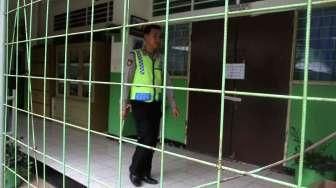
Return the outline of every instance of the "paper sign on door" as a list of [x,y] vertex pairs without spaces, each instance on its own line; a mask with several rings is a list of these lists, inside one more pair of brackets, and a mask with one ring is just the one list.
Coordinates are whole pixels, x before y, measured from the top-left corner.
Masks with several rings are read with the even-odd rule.
[[245,79],[245,63],[235,63],[233,64],[225,64],[227,65],[226,68],[226,79],[234,79],[241,80]]

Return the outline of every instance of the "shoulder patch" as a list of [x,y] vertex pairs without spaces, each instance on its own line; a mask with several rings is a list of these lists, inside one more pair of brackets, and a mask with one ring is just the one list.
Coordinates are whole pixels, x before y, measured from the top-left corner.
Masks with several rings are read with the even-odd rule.
[[127,62],[127,66],[131,66],[133,63],[133,61],[129,59]]

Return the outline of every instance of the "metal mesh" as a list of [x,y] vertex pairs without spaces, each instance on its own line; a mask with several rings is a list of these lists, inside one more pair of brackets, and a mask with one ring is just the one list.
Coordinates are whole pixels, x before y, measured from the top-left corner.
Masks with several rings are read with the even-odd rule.
[[[92,0],[90,30],[70,33],[69,30],[69,0],[66,1],[66,25],[64,34],[53,35],[49,35],[48,29],[49,15],[49,0],[41,0],[31,1],[27,0],[23,4],[16,0],[17,7],[9,11],[8,0],[6,12],[6,26],[0,26],[6,28],[6,41],[4,47],[7,53],[5,63],[5,75],[4,73],[6,91],[4,109],[5,124],[8,120],[7,115],[11,109],[15,111],[15,127],[13,136],[7,134],[6,125],[2,133],[4,137],[4,144],[7,139],[15,141],[15,160],[16,162],[17,145],[19,144],[28,148],[28,155],[42,154],[43,158],[43,177],[46,178],[45,169],[45,162],[47,158],[62,164],[63,170],[63,187],[65,187],[65,171],[67,167],[78,170],[69,166],[65,163],[66,147],[66,127],[72,127],[77,128],[87,132],[87,172],[78,172],[87,176],[87,186],[92,181],[100,181],[92,178],[91,159],[91,135],[96,134],[119,140],[118,175],[119,177],[118,186],[122,188],[122,152],[124,143],[128,143],[139,146],[149,148],[161,153],[160,183],[160,187],[163,187],[165,169],[164,165],[165,155],[170,155],[175,157],[192,161],[212,167],[217,170],[217,180],[196,187],[221,186],[223,171],[230,171],[245,176],[249,176],[289,187],[302,187],[302,174],[305,144],[304,146],[306,124],[307,108],[307,101],[319,101],[336,102],[334,98],[310,97],[307,95],[308,81],[308,70],[310,38],[311,16],[312,6],[331,3],[336,1],[329,0],[317,1],[308,0],[304,2],[262,8],[242,10],[229,10],[229,0],[225,0],[225,5],[222,12],[194,16],[175,18],[170,18],[169,8],[171,3],[166,0],[166,14],[163,20],[148,22],[140,24],[128,24],[130,5],[129,0],[123,0],[123,22],[121,26],[106,27],[102,29],[94,29],[94,12],[95,4]],[[159,24],[164,24],[164,81],[162,86],[148,85],[136,85],[137,86],[142,86],[163,88],[163,111],[162,130],[161,134],[165,136],[166,98],[166,89],[186,91],[193,91],[209,93],[216,93],[221,95],[219,149],[217,163],[213,163],[182,155],[165,150],[165,137],[161,135],[161,147],[157,148],[150,147],[137,143],[122,136],[124,121],[120,120],[119,136],[114,136],[102,133],[92,130],[91,125],[91,104],[92,84],[115,85],[120,86],[121,90],[120,96],[123,96],[123,86],[134,86],[135,84],[125,84],[123,78],[126,50],[126,45],[128,38],[128,33],[130,28],[154,23]],[[225,65],[227,61],[228,22],[231,17],[255,13],[276,12],[297,9],[307,9],[304,66],[303,92],[301,96],[293,95],[284,95],[265,93],[234,91],[225,90]],[[287,182],[256,174],[264,169],[261,168],[250,171],[243,171],[223,165],[222,161],[224,117],[224,98],[225,94],[232,94],[240,96],[252,96],[256,97],[298,100],[302,101],[302,115],[301,136],[299,168],[299,180],[294,184]],[[221,89],[220,90],[184,87],[177,87],[167,86],[167,68],[168,40],[169,24],[181,22],[189,22],[200,19],[211,19],[214,18],[224,18],[224,33]],[[121,82],[105,82],[92,80],[92,63],[93,35],[97,32],[106,31],[121,30],[122,43]],[[68,78],[67,63],[68,41],[70,36],[82,35],[83,34],[90,34],[90,53],[89,80],[73,80]],[[29,101],[27,110],[18,108],[17,100],[14,105],[7,104],[9,93],[8,86],[8,82],[11,78],[15,80],[15,88],[18,88],[18,80],[21,78],[27,79],[28,83],[27,94],[30,101],[32,94],[31,79],[43,80],[44,102],[43,115],[33,113],[31,104]],[[87,128],[83,128],[66,121],[67,105],[67,81],[74,81],[88,84],[89,91],[87,120],[88,124]],[[64,64],[64,78],[55,78],[47,77],[48,45],[48,39],[65,37]],[[63,81],[63,88],[64,92],[63,101],[63,121],[46,117],[46,87],[48,80]],[[63,124],[62,139],[62,160],[60,161],[46,154],[45,141],[46,120],[51,120]],[[33,4],[46,2],[45,23],[45,33],[43,37],[32,38],[32,34]],[[43,77],[35,76],[31,76],[31,60],[32,42],[37,41],[44,43],[44,70]],[[32,117],[43,118],[43,152],[36,150],[29,141],[29,125]],[[28,146],[17,138],[17,125],[18,121],[17,116],[18,112],[23,112],[28,114],[27,122],[28,126]],[[26,45],[28,70],[27,75],[20,75],[18,71],[19,45]],[[17,173],[17,166],[15,162],[15,168],[11,169],[5,164],[3,159],[2,164],[5,171],[10,171],[27,183],[32,186],[29,173],[27,180]],[[19,29],[22,22],[19,20],[20,14],[24,14],[25,34],[23,40],[19,35]],[[15,20],[12,26],[10,24],[8,18],[10,14],[15,14]],[[11,72],[13,60],[15,63],[15,73]],[[9,27],[14,27],[13,33],[9,33]],[[26,8],[31,11],[27,14]],[[18,90],[15,94],[18,99]],[[29,20],[26,15],[30,13]],[[104,184],[108,187],[115,186]],[[120,104],[122,104],[122,98],[120,98]],[[28,169],[30,163],[28,157]],[[6,151],[5,147],[2,151]]]

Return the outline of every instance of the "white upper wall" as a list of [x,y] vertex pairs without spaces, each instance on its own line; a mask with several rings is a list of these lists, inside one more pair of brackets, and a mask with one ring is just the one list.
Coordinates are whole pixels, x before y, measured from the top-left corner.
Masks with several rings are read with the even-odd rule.
[[[164,19],[164,16],[152,17],[152,4],[153,0],[130,0],[130,15],[134,15],[151,21],[160,20]],[[45,26],[41,23],[43,23],[45,19],[45,6],[41,4],[46,2],[43,0],[38,2],[34,3],[34,7],[39,7],[39,9],[35,8],[33,11],[35,22],[33,20],[33,36],[36,34],[40,36],[45,31],[38,31]],[[307,0],[266,0],[250,3],[248,7],[249,9],[270,7],[271,6],[284,5],[296,3],[305,3]],[[50,6],[49,13],[50,11],[49,22],[49,31],[52,32],[53,30],[53,16],[59,14],[65,13],[67,0],[50,0]],[[216,8],[212,8],[192,11],[174,14],[169,17],[171,18],[193,16],[206,15],[204,14],[223,13],[223,7],[218,7]],[[121,25],[123,20],[123,6],[124,0],[113,0],[114,4],[113,21],[114,24]],[[91,6],[91,0],[69,0],[70,10],[74,10],[84,8]],[[16,8],[16,0],[9,0],[9,6],[11,10]],[[97,5],[111,0],[95,0]],[[322,1],[320,0],[312,0],[315,1]]]
[[[245,6],[241,6],[242,8],[247,9],[261,9],[269,7],[277,6],[281,6],[294,4],[301,3],[305,3],[308,1],[304,0],[262,0],[264,1],[259,1],[248,3],[242,4]],[[224,9],[223,7],[217,7],[215,8],[211,8],[198,10],[194,10],[186,12],[178,13],[170,15],[170,19],[186,17],[195,16],[205,15],[210,14],[223,13]],[[153,18],[153,21],[162,20],[166,17],[164,16],[158,16]],[[247,13],[238,15],[235,16],[252,15],[258,15],[255,13]],[[322,0],[313,0],[313,2],[320,1],[324,1]],[[266,11],[257,14],[269,13]],[[292,10],[296,8],[294,8],[289,8],[286,10]],[[280,11],[285,11],[284,7],[282,10],[277,10]],[[210,18],[213,19],[217,19],[214,17]],[[237,8],[237,7],[238,6],[234,7]],[[195,19],[192,20],[195,21]]]
[[[152,5],[152,0],[130,0],[130,15],[133,15],[149,20],[151,19]],[[123,7],[124,1],[122,0],[114,0],[113,7],[114,5],[113,16],[113,23],[116,24],[122,24],[123,18]],[[90,7],[91,5],[91,0],[70,0],[69,9],[71,10],[75,10],[83,8]],[[66,0],[55,0],[54,3],[54,9],[55,15],[64,13],[66,10]],[[98,4],[111,1],[112,0],[96,0],[96,4]]]
[[[151,20],[152,16],[152,0],[130,0],[130,15],[134,15],[148,20]],[[123,18],[123,7],[124,1],[122,0],[115,0],[114,3],[114,22],[118,24],[122,24]]]

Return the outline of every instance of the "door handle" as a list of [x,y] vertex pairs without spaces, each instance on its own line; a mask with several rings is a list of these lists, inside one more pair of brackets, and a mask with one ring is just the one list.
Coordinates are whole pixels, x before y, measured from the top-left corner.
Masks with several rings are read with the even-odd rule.
[[225,96],[224,95],[224,99],[227,100],[235,102],[240,102],[243,100],[239,97]]

